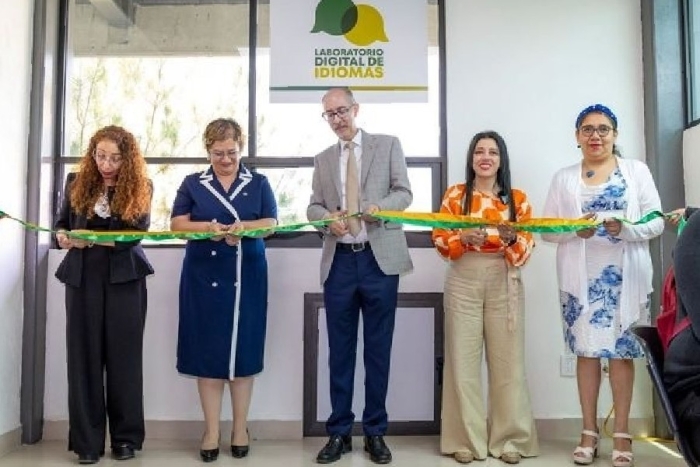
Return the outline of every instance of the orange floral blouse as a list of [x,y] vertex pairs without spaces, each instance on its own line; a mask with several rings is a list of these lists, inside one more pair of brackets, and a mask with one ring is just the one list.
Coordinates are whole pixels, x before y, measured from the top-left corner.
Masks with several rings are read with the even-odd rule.
[[[489,253],[503,252],[508,263],[515,267],[522,266],[529,258],[534,247],[534,240],[531,233],[522,231],[517,231],[517,241],[509,247],[501,241],[495,226],[486,228],[487,236],[485,243],[479,247],[472,245],[465,245],[460,241],[460,229],[434,229],[432,233],[432,240],[439,254],[446,259],[455,260],[461,257],[465,252],[470,251]],[[495,224],[509,219],[509,206],[505,204],[496,196],[473,190],[470,217],[478,217],[493,220]],[[466,183],[450,186],[444,194],[441,206],[440,213],[462,215],[462,201],[465,195]],[[530,220],[532,209],[524,192],[513,188],[512,193],[516,210],[516,221]]]

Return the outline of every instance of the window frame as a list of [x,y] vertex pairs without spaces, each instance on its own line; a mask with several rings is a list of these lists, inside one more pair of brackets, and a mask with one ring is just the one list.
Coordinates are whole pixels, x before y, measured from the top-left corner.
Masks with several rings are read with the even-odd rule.
[[[284,158],[266,157],[257,156],[257,96],[258,6],[270,2],[263,0],[249,0],[248,43],[249,52],[248,83],[248,130],[247,137],[248,157],[242,158],[242,162],[252,170],[268,168],[282,169],[287,168],[314,167],[314,155]],[[431,198],[433,211],[438,211],[447,182],[446,96],[445,7],[445,0],[427,0],[425,4],[436,4],[438,17],[438,80],[439,84],[438,103],[439,129],[438,156],[405,156],[408,168],[418,167],[430,169],[432,186]],[[55,113],[58,117],[57,128],[53,145],[53,180],[55,188],[52,203],[54,217],[58,210],[66,173],[66,167],[80,161],[81,157],[70,157],[61,155],[66,132],[65,125],[67,85],[68,81],[67,70],[69,24],[68,24],[70,0],[61,0],[59,8],[59,30],[58,45]],[[318,248],[323,244],[319,233],[311,231],[274,234],[266,239],[266,246],[274,248]],[[146,164],[166,164],[179,165],[206,164],[207,160],[203,157],[145,157]],[[406,231],[409,248],[432,248],[431,231]],[[148,248],[182,248],[184,244],[143,244]]]
[[[681,13],[682,17],[680,22],[682,42],[682,63],[684,70],[684,91],[685,115],[685,129],[691,128],[700,124],[700,76],[695,76],[694,72],[694,64],[700,60],[700,34],[698,35],[697,40],[693,40],[693,8],[692,4],[693,0],[683,0],[681,3]],[[694,104],[697,99],[698,115],[694,115]],[[694,7],[698,9],[698,17],[700,21],[700,7]]]

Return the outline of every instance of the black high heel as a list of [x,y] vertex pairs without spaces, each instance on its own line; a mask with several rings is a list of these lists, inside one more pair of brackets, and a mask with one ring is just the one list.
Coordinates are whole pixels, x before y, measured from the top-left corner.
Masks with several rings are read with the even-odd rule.
[[[231,455],[235,458],[242,458],[246,457],[249,453],[249,444],[245,445],[241,446],[239,446],[231,444]],[[246,432],[247,434],[249,439],[249,443],[250,443],[250,436],[248,431],[246,428]]]
[[219,453],[219,449],[218,447],[214,449],[200,449],[200,456],[202,461],[206,463],[216,461],[218,458]]
[[[219,455],[220,449],[219,451],[218,442],[219,438],[217,436],[217,447],[210,449],[203,449],[200,445],[200,457],[203,462],[207,463],[212,462],[217,460]],[[204,444],[204,435],[201,443]]]

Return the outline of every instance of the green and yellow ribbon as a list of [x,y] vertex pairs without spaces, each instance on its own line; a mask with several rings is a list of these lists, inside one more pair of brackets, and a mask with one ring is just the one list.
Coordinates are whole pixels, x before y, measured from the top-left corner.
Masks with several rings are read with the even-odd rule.
[[[175,231],[105,231],[73,230],[65,233],[70,237],[91,242],[125,242],[141,240],[159,241],[176,240],[207,240],[222,234],[214,232]],[[494,222],[486,219],[440,213],[419,213],[399,211],[380,211],[373,214],[374,217],[385,221],[417,226],[446,229],[476,228],[494,225]],[[603,222],[593,219],[533,218],[525,221],[503,223],[510,225],[517,230],[535,233],[568,233],[596,227]],[[338,219],[325,219],[321,220],[241,230],[234,234],[243,237],[259,237],[275,233],[300,231],[308,227],[322,227]],[[19,223],[27,230],[55,234],[55,230],[33,224],[12,216],[0,210],[0,218],[10,219]],[[631,225],[640,225],[656,219],[671,216],[659,211],[653,211],[634,222],[624,219],[618,219]],[[678,229],[679,234],[685,224],[685,219],[681,218]],[[340,219],[361,215],[357,213]]]
[[[440,213],[417,213],[397,211],[380,211],[372,215],[382,220],[410,225],[446,229],[453,229],[476,228],[494,225],[494,221],[466,216]],[[533,218],[528,220],[516,222],[503,221],[502,223],[510,225],[516,230],[534,233],[568,233],[586,229],[595,228],[604,221],[592,219],[537,218]],[[659,211],[653,211],[634,222],[619,217],[620,221],[633,225],[645,224],[655,219],[667,217],[667,215]]]
[[[160,241],[175,240],[205,240],[222,235],[222,233],[194,231],[104,231],[79,230],[73,230],[63,232],[71,238],[79,239],[91,242],[126,242],[140,240]],[[257,237],[280,232],[292,232],[301,230],[307,227],[321,227],[334,221],[334,219],[325,219],[323,220],[240,230],[235,233],[236,236],[245,237]],[[0,219],[4,218],[16,221],[29,231],[44,232],[54,234],[58,231],[30,223],[6,213],[0,210]]]

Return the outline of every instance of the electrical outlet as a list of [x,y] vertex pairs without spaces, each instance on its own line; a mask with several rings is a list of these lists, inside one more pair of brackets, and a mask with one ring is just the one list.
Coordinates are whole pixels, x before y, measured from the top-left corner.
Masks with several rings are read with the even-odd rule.
[[576,377],[576,363],[577,359],[576,355],[568,354],[562,354],[560,357],[560,375],[564,377]]

